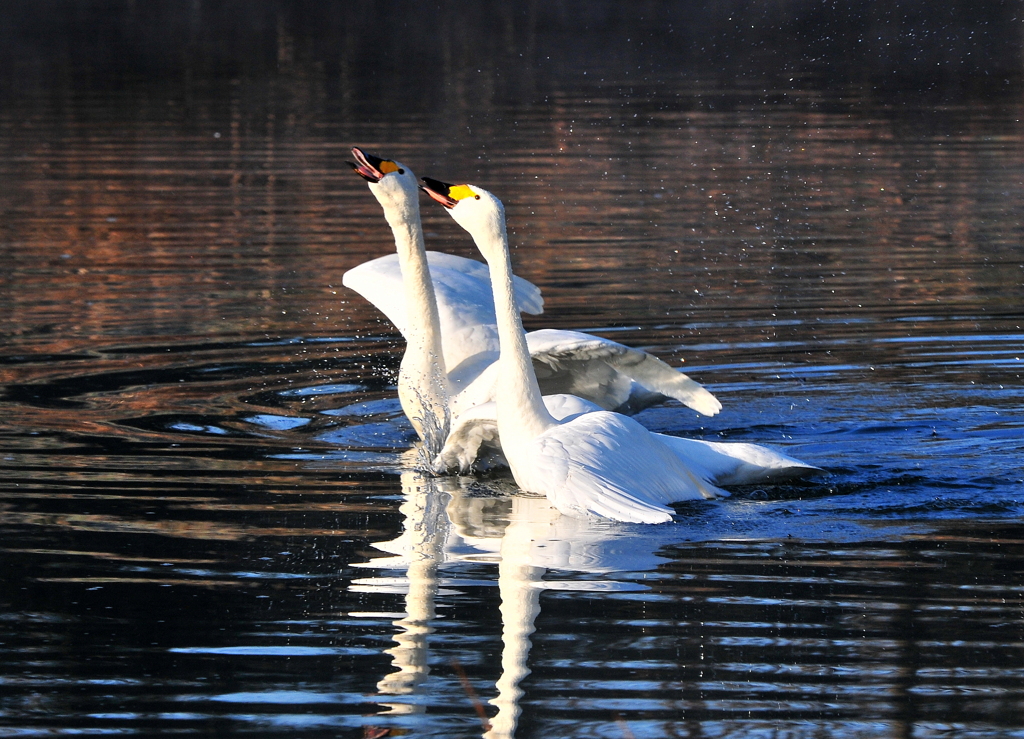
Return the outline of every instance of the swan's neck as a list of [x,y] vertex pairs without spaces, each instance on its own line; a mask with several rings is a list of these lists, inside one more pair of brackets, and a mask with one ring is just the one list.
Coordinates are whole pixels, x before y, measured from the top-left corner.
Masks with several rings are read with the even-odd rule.
[[496,400],[498,426],[503,449],[510,449],[516,442],[525,443],[557,423],[544,406],[535,372],[533,368],[517,303],[514,295],[513,276],[507,238],[503,229],[491,237],[500,243],[501,249],[482,249],[482,253],[492,255],[487,259],[490,269],[500,346]]
[[439,451],[447,435],[449,425],[447,415],[450,390],[442,347],[439,313],[429,270],[417,202],[414,201],[397,212],[386,210],[385,214],[394,234],[402,277],[406,309],[406,332],[407,348],[402,360],[399,379],[399,396],[403,407],[420,437],[428,446],[433,454]]

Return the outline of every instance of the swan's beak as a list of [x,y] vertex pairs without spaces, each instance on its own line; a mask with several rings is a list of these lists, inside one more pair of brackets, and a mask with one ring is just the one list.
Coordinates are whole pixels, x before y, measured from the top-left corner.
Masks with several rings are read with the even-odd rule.
[[427,177],[422,177],[425,185],[421,185],[420,189],[433,199],[449,209],[453,208],[462,200],[469,198],[480,198],[468,185],[453,185]]
[[370,183],[378,183],[387,173],[399,171],[399,167],[394,161],[380,158],[363,151],[357,147],[353,147],[351,153],[357,162],[347,162],[359,176]]
[[423,177],[422,179],[425,184],[420,186],[421,190],[434,200],[449,209],[454,208],[458,201],[450,196],[450,192],[453,186],[447,183],[427,177]]

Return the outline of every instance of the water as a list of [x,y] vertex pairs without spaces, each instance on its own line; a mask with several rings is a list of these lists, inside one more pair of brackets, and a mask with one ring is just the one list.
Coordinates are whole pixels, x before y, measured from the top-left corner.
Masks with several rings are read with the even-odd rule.
[[[257,41],[248,52],[200,2],[169,34],[193,33],[191,57],[166,50],[120,62],[79,40],[48,46],[18,19],[18,62],[6,67],[0,108],[0,735],[1015,737],[1024,733],[1024,130],[1019,85],[867,84],[833,57],[832,76],[701,74],[653,67],[667,41],[649,38],[654,51],[555,48],[549,34],[572,34],[534,6],[536,39],[510,14],[509,46],[489,50],[483,66],[533,53],[536,65],[503,75],[457,63],[488,18],[454,22],[440,36],[447,66],[422,65],[408,75],[355,54],[318,63],[311,9],[252,22]],[[706,384],[725,409],[709,420],[677,404],[656,407],[638,417],[649,429],[715,440],[761,442],[823,467],[826,475],[789,485],[735,490],[730,499],[679,505],[671,525],[641,526],[558,517],[543,500],[516,495],[507,475],[430,480],[414,472],[412,434],[394,398],[401,342],[372,307],[339,285],[344,270],[393,247],[376,201],[343,163],[352,144],[399,159],[420,174],[486,186],[505,200],[518,272],[544,289],[545,315],[527,328],[572,327],[648,349]],[[473,257],[473,247],[441,208],[422,202],[430,247]],[[141,5],[111,12],[127,27],[151,28]]]

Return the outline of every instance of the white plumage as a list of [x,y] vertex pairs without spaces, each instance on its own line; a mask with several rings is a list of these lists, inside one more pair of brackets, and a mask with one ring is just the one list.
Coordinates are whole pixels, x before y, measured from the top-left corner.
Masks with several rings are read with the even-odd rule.
[[[497,357],[498,341],[488,268],[479,261],[435,251],[425,251],[426,258],[440,321],[441,343],[446,368],[456,369],[468,359],[492,353]],[[343,285],[357,292],[380,310],[404,337],[409,328],[399,253],[390,253],[359,265],[347,271],[342,278]],[[543,300],[539,288],[519,277],[515,277],[516,296],[522,311],[533,314],[543,313]]]
[[[404,165],[353,149],[355,171],[369,181],[371,190],[381,204],[395,237],[397,253],[371,260],[346,272],[342,283],[365,297],[386,315],[408,341],[399,377],[399,395],[404,410],[432,456],[438,454],[453,425],[467,412],[494,399],[499,348],[497,324],[488,267],[474,260],[425,250],[414,174]],[[722,408],[718,400],[696,382],[648,353],[586,333],[546,329],[533,332],[526,338],[543,394],[572,393],[604,408],[634,412],[667,398],[674,398],[705,415],[714,415]],[[520,310],[540,314],[544,304],[538,288],[520,277],[511,278]],[[474,462],[477,445],[467,444],[454,453],[455,445],[437,459],[465,471]],[[472,421],[482,429],[486,420],[475,410]]]
[[574,516],[592,514],[624,521],[655,523],[671,520],[672,511],[666,504],[687,499],[711,498],[725,493],[715,485],[803,475],[818,469],[756,445],[707,444],[654,434],[627,416],[602,410],[556,418],[544,404],[531,360],[514,293],[503,206],[491,193],[473,186],[453,186],[427,179],[429,191],[471,235],[490,267],[501,351],[497,367],[496,417],[502,450],[518,485],[526,491],[545,495],[560,512]]
[[[442,449],[435,460],[435,467],[439,469],[457,469],[465,471],[472,465],[481,470],[507,464],[502,454],[497,423],[497,406],[495,401],[489,401],[470,408],[465,412],[453,419],[450,432]],[[580,414],[603,410],[600,406],[570,394],[554,394],[543,396],[542,400],[548,412],[557,420],[567,420]]]

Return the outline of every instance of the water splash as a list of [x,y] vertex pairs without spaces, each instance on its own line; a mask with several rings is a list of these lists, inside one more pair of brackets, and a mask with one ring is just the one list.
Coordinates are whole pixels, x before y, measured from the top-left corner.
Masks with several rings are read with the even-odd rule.
[[418,446],[418,451],[416,464],[417,469],[436,475],[445,471],[434,462],[444,445],[451,430],[451,412],[446,404],[442,406],[440,414],[436,413],[430,404],[425,401],[422,394],[417,390],[415,394],[419,403],[422,413],[413,419],[415,425],[420,431],[422,444]]

